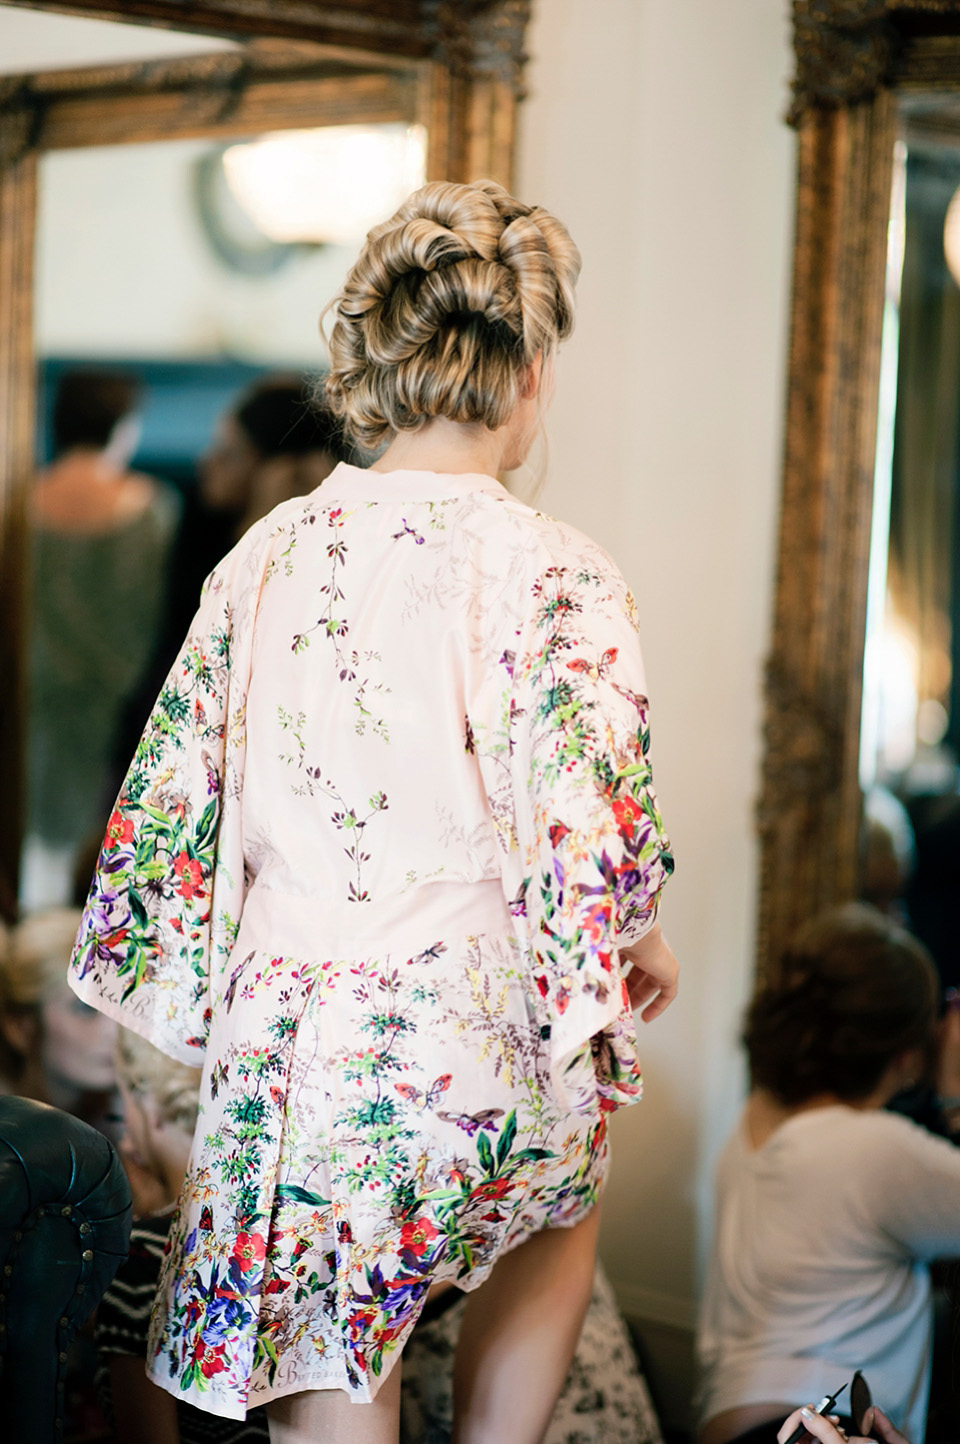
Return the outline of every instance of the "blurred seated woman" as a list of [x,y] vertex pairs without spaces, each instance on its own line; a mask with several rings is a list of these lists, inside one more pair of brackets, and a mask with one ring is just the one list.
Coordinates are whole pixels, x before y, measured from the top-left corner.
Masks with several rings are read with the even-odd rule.
[[35,1099],[71,1113],[98,1128],[114,1141],[119,1114],[114,1055],[116,1023],[79,1000],[66,984],[67,966],[81,916],[79,909],[53,908],[29,916],[8,932],[0,945],[0,1091]]
[[77,851],[92,828],[101,822],[101,798],[114,726],[149,657],[160,618],[165,563],[179,508],[171,488],[129,468],[139,437],[137,383],[122,373],[77,369],[61,376],[53,410],[54,461],[37,479],[31,495],[32,557],[27,837],[20,895],[29,909],[68,901],[71,871]]
[[[928,1260],[960,1253],[960,1148],[883,1109],[890,1098],[924,1071],[933,1055],[938,982],[930,957],[917,941],[870,906],[852,904],[815,919],[800,935],[749,1009],[744,1033],[753,1090],[718,1167],[715,1234],[697,1337],[702,1371],[700,1444],[769,1440],[792,1409],[833,1392],[859,1368],[866,1373],[895,1425],[916,1441],[924,1438],[930,1375],[932,1314]],[[954,1077],[960,1044],[960,1016],[951,1012],[944,1029],[939,1072]]]

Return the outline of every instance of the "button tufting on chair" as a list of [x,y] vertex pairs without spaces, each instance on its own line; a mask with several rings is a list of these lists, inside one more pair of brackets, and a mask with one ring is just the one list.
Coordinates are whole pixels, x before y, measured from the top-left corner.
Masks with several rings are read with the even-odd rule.
[[96,1130],[67,1114],[31,1100],[0,1096],[0,1256],[3,1278],[0,1290],[0,1414],[5,1438],[31,1444],[61,1444],[63,1423],[60,1407],[69,1344],[102,1295],[127,1252],[132,1210],[130,1186],[114,1147]]

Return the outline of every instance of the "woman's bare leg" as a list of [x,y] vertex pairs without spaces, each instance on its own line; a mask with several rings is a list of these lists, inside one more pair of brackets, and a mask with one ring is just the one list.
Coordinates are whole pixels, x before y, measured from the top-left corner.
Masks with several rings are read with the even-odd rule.
[[537,1234],[502,1258],[481,1287],[469,1296],[460,1331],[454,1369],[454,1423],[451,1444],[540,1444],[569,1371],[591,1294],[595,1267],[599,1209],[573,1227],[549,1229]]
[[351,1402],[346,1392],[332,1389],[307,1391],[286,1396],[268,1403],[267,1408],[271,1444],[397,1444],[399,1436],[401,1363],[399,1359],[372,1402],[363,1404]]

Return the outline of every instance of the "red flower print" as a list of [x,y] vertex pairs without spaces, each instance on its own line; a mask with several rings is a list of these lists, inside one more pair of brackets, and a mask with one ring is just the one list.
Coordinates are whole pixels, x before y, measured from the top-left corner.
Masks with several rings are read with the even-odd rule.
[[439,1235],[439,1230],[427,1219],[422,1218],[415,1220],[410,1220],[404,1224],[401,1233],[401,1241],[400,1248],[402,1252],[409,1252],[419,1259],[425,1253],[430,1242]]
[[134,825],[132,820],[123,817],[120,811],[116,809],[111,816],[107,826],[104,848],[109,851],[120,845],[125,845],[132,841],[134,834]]
[[180,880],[180,886],[178,890],[185,899],[191,899],[195,896],[203,896],[203,871],[200,861],[192,858],[184,851],[179,854],[174,862],[174,873]]
[[605,940],[611,915],[612,903],[608,900],[590,905],[586,912],[583,925],[584,931],[588,933],[591,942],[596,944]]
[[542,974],[537,976],[535,980],[542,997],[546,998],[549,991],[549,983],[546,975]]
[[194,1349],[194,1360],[205,1377],[209,1378],[225,1369],[226,1365],[223,1358],[225,1350],[225,1345],[210,1345],[205,1342],[202,1337],[198,1337]]
[[242,1271],[246,1271],[257,1266],[264,1260],[266,1253],[266,1240],[258,1234],[239,1232],[234,1247],[232,1256]]
[[472,1193],[471,1198],[488,1200],[501,1199],[514,1189],[515,1184],[506,1179],[497,1179],[484,1182]]
[[636,830],[636,825],[643,815],[643,810],[638,802],[633,798],[628,796],[616,799],[613,803],[613,813],[620,833],[626,839],[632,841]]

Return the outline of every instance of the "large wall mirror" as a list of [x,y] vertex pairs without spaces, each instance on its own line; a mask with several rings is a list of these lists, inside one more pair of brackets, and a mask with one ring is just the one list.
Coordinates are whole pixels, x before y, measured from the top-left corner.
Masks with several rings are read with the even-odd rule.
[[[313,385],[325,359],[316,325],[367,229],[426,178],[489,175],[509,184],[528,0],[499,0],[457,8],[423,1],[283,5],[65,4],[3,7],[110,17],[180,30],[175,56],[0,75],[0,666],[0,913],[70,900],[89,840],[102,830],[113,762],[102,740],[135,725],[137,687],[148,687],[175,554],[187,593],[196,586],[188,554],[171,550],[195,522],[192,509],[206,465],[232,466],[244,439],[230,429],[230,407],[254,394],[276,409],[281,394]],[[124,516],[97,518],[65,472],[47,469],[98,410],[135,413],[136,425],[115,429],[109,461],[131,477]],[[297,479],[274,469],[269,486],[305,488],[303,464]],[[287,421],[271,414],[263,424],[285,432]]]
[[762,839],[761,966],[772,966],[789,933],[811,910],[859,895],[900,911],[933,951],[946,988],[960,982],[955,945],[960,914],[960,41],[960,5],[953,0],[798,0],[794,7],[797,69],[793,118],[799,130],[800,162],[786,448],[774,641],[768,670],[766,755],[760,821]]

